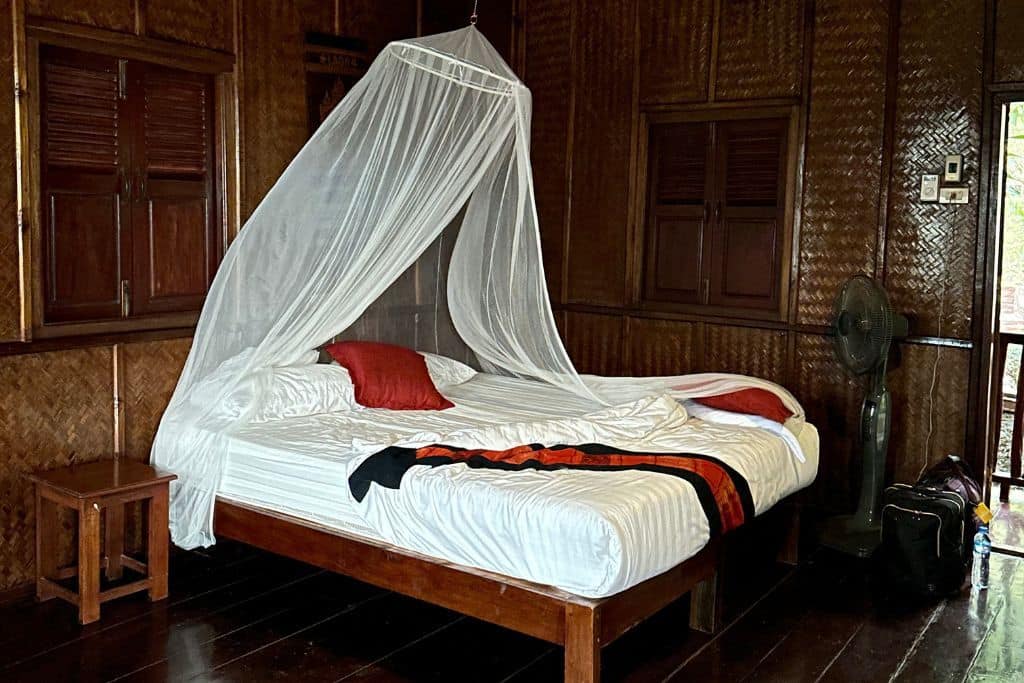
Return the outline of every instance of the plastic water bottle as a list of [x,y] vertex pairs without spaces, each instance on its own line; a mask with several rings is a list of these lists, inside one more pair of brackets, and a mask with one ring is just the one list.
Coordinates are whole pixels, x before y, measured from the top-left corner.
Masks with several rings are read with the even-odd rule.
[[988,526],[983,524],[979,526],[978,530],[974,538],[973,560],[972,571],[972,587],[976,590],[982,590],[987,589],[989,581],[989,563],[991,551],[991,540],[988,533]]

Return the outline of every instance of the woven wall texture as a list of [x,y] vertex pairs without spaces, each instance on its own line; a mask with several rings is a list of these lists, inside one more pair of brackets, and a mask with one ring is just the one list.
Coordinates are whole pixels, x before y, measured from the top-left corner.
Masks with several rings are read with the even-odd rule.
[[803,44],[803,0],[742,0],[721,3],[721,16],[719,20],[719,33],[716,98],[722,100],[741,100],[799,95],[801,88],[801,68]]
[[[970,339],[971,333],[977,230],[979,160],[981,128],[983,3],[970,0],[936,3],[925,0],[905,0],[901,7],[899,72],[886,251],[885,284],[896,307],[913,315],[915,335]],[[941,171],[946,153],[964,153],[965,178],[970,189],[970,203],[960,205],[944,205],[919,202],[920,174]],[[949,41],[949,26],[958,26],[956,41]]]
[[629,328],[629,373],[639,376],[651,376],[684,374],[695,371],[695,360],[700,357],[699,352],[701,341],[701,324],[675,321],[638,318],[630,318],[628,322]]
[[885,90],[878,85],[884,82],[889,6],[886,0],[818,0],[816,14],[809,123],[807,133],[802,222],[800,235],[797,321],[804,324],[827,324],[831,315],[832,299],[843,281],[860,272],[874,274],[878,227],[885,101]]
[[712,27],[712,0],[694,0],[690,2],[641,2],[638,28],[640,37],[639,94],[641,102],[660,102],[702,101],[707,98]]

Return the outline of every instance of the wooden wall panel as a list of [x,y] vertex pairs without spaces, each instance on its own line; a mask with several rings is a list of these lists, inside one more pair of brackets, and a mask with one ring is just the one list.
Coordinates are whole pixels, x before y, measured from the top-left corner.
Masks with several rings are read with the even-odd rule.
[[210,2],[206,0],[145,0],[145,19],[146,35],[224,51],[233,51],[233,2]]
[[562,262],[565,252],[564,240],[568,213],[568,139],[570,134],[571,60],[571,26],[572,0],[554,0],[550,2],[531,0],[527,5],[525,13],[525,82],[532,92],[533,106],[531,159],[535,182],[536,203],[541,234],[542,250],[550,295],[553,302],[560,302],[562,298],[561,284]]
[[[0,137],[0,341],[17,339],[20,335],[19,249],[18,244],[15,128],[15,101],[13,97],[0,97],[0,131],[5,131]],[[12,93],[14,89],[13,75],[12,12],[3,10],[0,14],[0,93]]]
[[[513,0],[492,0],[489,2],[479,3],[477,28],[482,32],[511,66],[512,46]],[[423,5],[421,33],[427,35],[459,29],[468,26],[474,3],[463,0],[423,0]]]
[[125,426],[124,454],[133,459],[148,461],[151,447],[161,418],[176,385],[191,346],[191,338],[185,338],[123,345],[121,350],[122,366],[122,400],[124,404]]
[[685,374],[696,371],[700,366],[701,341],[700,336],[700,324],[675,321],[637,318],[630,318],[628,322],[629,328],[629,366],[625,373],[634,376],[660,376]]
[[705,325],[703,370],[711,372],[726,372],[756,376],[787,385],[786,364],[787,332],[783,331],[745,327],[718,325]]
[[993,72],[995,82],[1016,81],[1024,81],[1024,3],[1019,0],[996,0],[995,36]]
[[818,0],[815,13],[813,68],[810,87],[810,110],[806,146],[802,223],[800,237],[797,321],[804,324],[828,324],[833,300],[843,281],[859,272],[874,274],[882,162],[885,104],[886,55],[890,3],[885,0]]
[[729,0],[720,3],[718,58],[715,100],[733,100],[795,96],[800,95],[803,36],[803,0]]
[[135,25],[135,0],[26,0],[26,14],[125,32],[133,32]]
[[[896,308],[913,315],[912,332],[917,335],[969,339],[971,330],[977,227],[980,136],[981,132],[983,3],[970,0],[937,3],[926,0],[906,0],[902,3],[900,29],[900,56],[894,152],[892,166],[885,283]],[[961,205],[924,204],[918,200],[921,173],[941,171],[945,154],[964,153],[965,176],[970,190],[970,203]],[[950,40],[950,26],[957,26],[957,40]]]
[[710,0],[693,0],[689,2],[640,2],[639,31],[639,77],[640,101],[645,103],[702,101],[707,100],[714,2]]
[[27,471],[110,457],[113,444],[113,387],[112,354],[109,346],[52,353],[0,358],[0,451],[4,459],[0,472],[0,591],[33,580],[34,536],[34,513],[30,485],[22,478]]
[[970,359],[969,349],[905,344],[900,348],[901,362],[889,375],[889,384],[893,397],[893,425],[887,470],[893,481],[915,481],[927,464],[933,464],[949,453],[962,454],[965,439]]
[[800,334],[796,338],[793,374],[789,387],[805,409],[808,421],[815,425],[819,432],[821,447],[818,475],[811,494],[812,501],[834,510],[842,510],[853,504],[858,493],[859,471],[859,455],[855,457],[859,431],[859,414],[866,386],[862,380],[845,371],[835,359],[831,340],[822,336]]
[[390,41],[416,35],[417,0],[397,0],[385,3],[378,0],[344,0],[338,4],[338,27],[342,35],[359,37],[367,42],[367,47],[371,54],[376,54]]
[[635,111],[633,27],[635,23],[636,0],[602,0],[577,3],[578,62],[575,72],[576,83],[573,151],[571,228],[569,233],[567,266],[569,281],[567,296],[569,301],[620,306],[625,301],[626,231],[630,218],[631,143]]
[[[243,181],[241,215],[244,222],[308,138],[303,51],[304,33],[297,0],[241,0],[241,65],[240,110]],[[313,21],[320,29],[326,17],[320,17],[320,21]]]
[[624,323],[622,317],[580,313],[568,313],[566,323],[566,344],[569,355],[579,372],[604,375],[618,375],[624,372],[623,354],[624,348]]

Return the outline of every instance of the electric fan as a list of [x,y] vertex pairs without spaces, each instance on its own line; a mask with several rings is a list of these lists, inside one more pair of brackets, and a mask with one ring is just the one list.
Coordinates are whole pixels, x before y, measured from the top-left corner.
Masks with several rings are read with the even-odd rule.
[[844,284],[834,302],[830,332],[833,337],[836,356],[843,365],[857,375],[869,375],[869,388],[862,407],[860,422],[860,438],[862,450],[862,475],[858,506],[854,514],[830,518],[825,523],[821,538],[822,544],[845,553],[863,557],[869,557],[880,543],[880,512],[886,453],[890,431],[890,395],[885,382],[889,351],[893,339],[905,337],[908,332],[908,321],[904,316],[894,313],[885,290],[872,279],[864,275],[857,275]]

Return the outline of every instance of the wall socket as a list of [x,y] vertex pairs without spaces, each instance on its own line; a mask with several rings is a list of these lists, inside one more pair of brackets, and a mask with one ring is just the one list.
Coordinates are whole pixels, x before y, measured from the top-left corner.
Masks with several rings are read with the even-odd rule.
[[939,204],[964,204],[968,203],[969,195],[969,191],[967,187],[945,187],[940,189],[939,194]]

